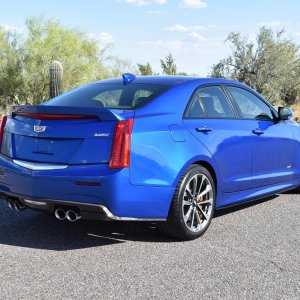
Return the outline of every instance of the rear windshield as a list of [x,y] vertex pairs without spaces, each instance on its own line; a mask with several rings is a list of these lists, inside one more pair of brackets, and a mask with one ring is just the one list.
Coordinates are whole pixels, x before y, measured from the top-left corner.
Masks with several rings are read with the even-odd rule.
[[122,83],[94,83],[79,87],[56,97],[44,103],[44,105],[59,106],[91,107],[103,108],[101,107],[120,109],[134,109],[147,103],[168,89],[170,86],[163,85],[141,84],[136,84],[132,83],[125,85]]

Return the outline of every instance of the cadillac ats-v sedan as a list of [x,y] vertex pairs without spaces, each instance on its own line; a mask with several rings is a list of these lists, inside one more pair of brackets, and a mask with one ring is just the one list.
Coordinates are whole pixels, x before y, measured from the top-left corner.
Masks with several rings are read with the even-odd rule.
[[277,110],[254,90],[238,82],[220,79],[171,76],[146,76],[136,77],[131,74],[123,74],[123,78],[104,80],[84,85],[36,106],[25,105],[13,106],[10,115],[4,116],[1,123],[0,186],[1,197],[14,210],[30,209],[51,213],[59,220],[76,221],[80,219],[156,221],[161,231],[173,237],[185,240],[197,238],[207,230],[216,209],[263,197],[298,187],[300,183],[300,128],[291,118],[291,110],[281,107]]

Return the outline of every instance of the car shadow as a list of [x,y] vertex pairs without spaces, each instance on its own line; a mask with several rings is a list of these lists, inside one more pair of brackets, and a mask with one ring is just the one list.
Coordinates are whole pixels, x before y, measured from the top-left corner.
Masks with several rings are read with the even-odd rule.
[[291,190],[289,190],[283,193],[284,194],[300,194],[300,187],[296,187],[298,188],[295,188]]
[[85,248],[105,246],[113,244],[123,243],[127,241],[136,241],[162,243],[176,242],[177,240],[163,236],[157,229],[156,223],[150,222],[141,222],[91,221],[83,220],[73,223],[66,221],[59,221],[52,215],[47,215],[37,212],[29,210],[25,210],[21,212],[14,212],[1,203],[0,206],[0,244],[31,248],[61,251]]
[[218,211],[217,209],[214,215],[214,218],[220,217],[224,215],[238,211],[240,211],[247,208],[262,204],[263,203],[267,202],[279,197],[281,195],[277,194],[275,195],[269,196],[264,198],[253,200],[247,202],[241,203],[231,206],[219,209]]
[[[79,220],[78,222],[72,223],[65,221],[59,221],[55,219],[53,215],[48,215],[29,210],[18,212],[11,211],[1,200],[0,207],[0,244],[29,248],[61,251],[104,246],[122,243],[129,241],[135,241],[161,243],[179,242],[177,240],[163,236],[157,229],[157,224],[154,222],[117,222],[113,221],[109,222]],[[269,201],[277,197],[274,196],[246,203],[216,211],[215,218]]]

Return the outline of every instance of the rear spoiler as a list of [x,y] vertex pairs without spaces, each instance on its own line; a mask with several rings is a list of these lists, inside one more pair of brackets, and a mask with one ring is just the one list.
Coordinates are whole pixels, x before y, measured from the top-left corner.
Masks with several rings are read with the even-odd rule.
[[11,113],[12,117],[16,116],[20,116],[35,119],[59,120],[60,119],[95,119],[97,118],[102,121],[116,121],[122,119],[122,118],[108,109],[104,108],[77,107],[41,105],[32,106],[34,105],[16,105],[11,107]]

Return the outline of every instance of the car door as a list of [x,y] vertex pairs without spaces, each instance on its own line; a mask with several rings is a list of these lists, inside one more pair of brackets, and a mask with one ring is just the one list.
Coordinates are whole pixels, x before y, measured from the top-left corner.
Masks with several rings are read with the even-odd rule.
[[218,167],[222,183],[221,185],[224,192],[233,192],[251,188],[251,140],[248,128],[244,126],[243,121],[237,119],[231,103],[226,96],[221,86],[207,86],[197,88],[193,94],[184,115],[183,123],[186,127],[210,152]]
[[247,127],[252,136],[252,188],[274,184],[292,179],[294,172],[293,161],[295,154],[295,144],[292,132],[289,125],[284,121],[278,121],[276,117],[276,111],[265,101],[249,90],[235,86],[227,86],[228,89],[237,106],[245,127]]

